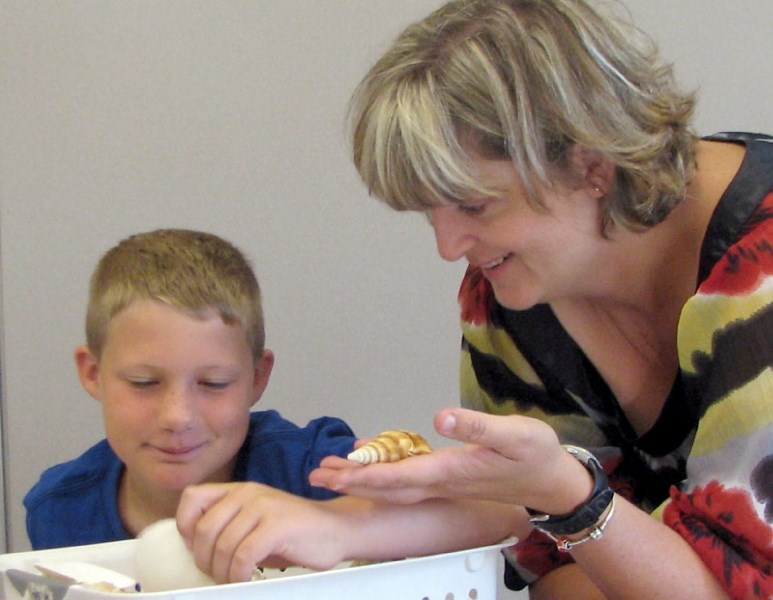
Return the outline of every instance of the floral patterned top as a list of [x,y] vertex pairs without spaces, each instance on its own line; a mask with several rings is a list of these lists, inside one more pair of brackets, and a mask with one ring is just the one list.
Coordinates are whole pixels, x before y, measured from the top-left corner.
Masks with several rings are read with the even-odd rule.
[[[713,213],[703,244],[697,290],[682,309],[677,336],[680,371],[656,424],[644,436],[637,436],[604,380],[545,304],[523,311],[507,310],[497,303],[490,286],[476,267],[468,269],[459,292],[462,322],[461,405],[494,414],[520,414],[545,420],[556,430],[562,442],[589,448],[601,461],[615,490],[683,535],[733,598],[773,598],[773,137],[729,132],[710,137],[745,144],[747,151],[742,166]],[[506,551],[506,585],[519,590],[554,568],[572,560],[568,553],[559,553],[553,542],[535,529],[531,535]]]

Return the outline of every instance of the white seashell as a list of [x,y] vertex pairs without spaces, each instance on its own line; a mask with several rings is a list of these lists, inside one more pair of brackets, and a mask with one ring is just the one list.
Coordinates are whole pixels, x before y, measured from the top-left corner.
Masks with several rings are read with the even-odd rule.
[[149,526],[138,535],[135,551],[135,574],[143,592],[157,592],[201,587],[215,585],[214,581],[197,567],[192,553],[188,548],[178,530],[174,519],[164,519]]
[[389,430],[381,433],[371,440],[348,455],[348,459],[365,465],[380,462],[395,462],[413,456],[430,453],[432,449],[423,437],[416,433],[406,430],[399,429],[397,430]]

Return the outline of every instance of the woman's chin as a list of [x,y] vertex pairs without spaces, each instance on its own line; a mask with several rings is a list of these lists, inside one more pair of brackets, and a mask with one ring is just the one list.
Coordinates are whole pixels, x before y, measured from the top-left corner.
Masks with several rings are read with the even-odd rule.
[[546,302],[541,295],[536,293],[531,293],[523,286],[519,286],[515,289],[497,289],[497,287],[493,287],[494,294],[499,304],[510,310],[520,311],[532,308],[536,305]]

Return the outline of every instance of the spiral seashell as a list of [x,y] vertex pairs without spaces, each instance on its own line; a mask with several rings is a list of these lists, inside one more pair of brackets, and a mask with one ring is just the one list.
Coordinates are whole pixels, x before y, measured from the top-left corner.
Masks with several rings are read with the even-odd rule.
[[431,448],[424,438],[415,432],[401,429],[384,431],[359,448],[350,453],[347,457],[348,459],[365,465],[380,462],[396,462],[408,457],[432,452]]

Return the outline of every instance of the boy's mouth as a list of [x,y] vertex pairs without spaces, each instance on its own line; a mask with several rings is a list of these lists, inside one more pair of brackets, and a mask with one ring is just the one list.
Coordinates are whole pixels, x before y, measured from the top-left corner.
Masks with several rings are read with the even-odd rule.
[[155,446],[156,450],[165,455],[173,457],[184,457],[193,453],[194,453],[205,445],[202,443],[200,444],[182,446]]

